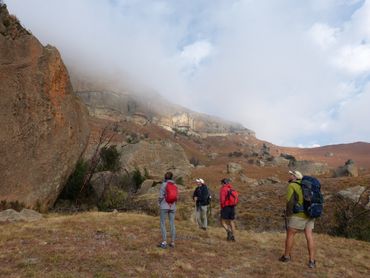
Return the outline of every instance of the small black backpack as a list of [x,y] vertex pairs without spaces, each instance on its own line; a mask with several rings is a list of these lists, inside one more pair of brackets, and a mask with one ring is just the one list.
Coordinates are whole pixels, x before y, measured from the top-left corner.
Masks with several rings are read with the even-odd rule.
[[203,205],[209,205],[211,197],[210,196],[209,190],[208,187],[209,186],[203,185],[200,188],[200,200],[199,200],[202,206]]

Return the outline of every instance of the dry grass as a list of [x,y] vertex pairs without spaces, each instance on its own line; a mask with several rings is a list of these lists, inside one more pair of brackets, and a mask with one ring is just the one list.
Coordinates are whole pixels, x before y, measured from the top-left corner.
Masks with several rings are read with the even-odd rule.
[[312,271],[306,267],[307,253],[303,235],[297,236],[292,262],[285,264],[276,261],[283,251],[284,233],[258,233],[246,231],[239,231],[236,236],[238,242],[232,243],[225,241],[225,233],[221,228],[211,227],[207,232],[197,229],[192,222],[184,221],[177,221],[177,230],[178,238],[176,248],[163,250],[155,246],[160,240],[158,218],[146,215],[123,213],[116,214],[95,212],[70,216],[50,215],[41,221],[30,223],[1,224],[0,229],[0,277],[7,277],[298,277],[368,277],[370,273],[370,243],[331,237],[326,235],[316,235],[318,268]]

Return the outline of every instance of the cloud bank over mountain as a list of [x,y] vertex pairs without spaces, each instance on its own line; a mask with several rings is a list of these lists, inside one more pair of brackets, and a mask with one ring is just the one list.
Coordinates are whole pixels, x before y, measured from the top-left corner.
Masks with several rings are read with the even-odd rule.
[[370,118],[370,88],[369,84],[370,64],[370,1],[350,0],[271,1],[263,0],[228,1],[224,0],[152,1],[139,0],[131,1],[109,0],[105,1],[73,0],[31,1],[12,0],[6,2],[11,13],[16,14],[26,28],[30,29],[44,44],[49,43],[59,48],[66,63],[71,69],[115,80],[134,90],[155,90],[171,100],[194,110],[219,116],[231,120],[240,122],[257,133],[257,137],[280,145],[307,146],[357,141],[370,141],[370,126],[364,123]]

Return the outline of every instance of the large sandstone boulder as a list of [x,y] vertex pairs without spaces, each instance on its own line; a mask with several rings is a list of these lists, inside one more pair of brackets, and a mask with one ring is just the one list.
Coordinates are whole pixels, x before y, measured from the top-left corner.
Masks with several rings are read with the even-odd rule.
[[370,209],[370,190],[368,187],[362,186],[359,186],[361,185],[349,188],[342,190],[337,193],[340,196],[353,202],[354,203],[358,203],[367,209]]
[[344,166],[341,166],[336,169],[334,173],[335,177],[349,176],[350,177],[357,177],[358,175],[358,169],[353,160],[350,159],[346,161]]
[[238,174],[242,172],[243,171],[243,167],[239,164],[237,163],[231,162],[227,164],[227,173],[230,174]]
[[149,176],[156,180],[158,179],[162,179],[166,171],[172,171],[176,179],[180,177],[187,179],[190,175],[191,165],[183,149],[179,144],[168,141],[141,141],[136,144],[128,144],[122,148],[121,163],[121,168],[125,169],[129,172],[133,171],[137,168],[143,175],[146,169],[149,175]]
[[156,182],[154,180],[148,179],[144,181],[141,185],[137,192],[138,195],[142,195],[148,193],[148,191],[154,186]]
[[322,163],[304,160],[300,161],[290,160],[288,167],[292,169],[300,171],[303,175],[322,175],[327,174],[331,171],[329,167],[326,163]]
[[9,15],[5,5],[0,5],[0,127],[0,199],[11,200],[17,200],[30,207],[38,205],[45,208],[53,205],[86,145],[89,133],[87,121],[87,111],[73,92],[68,73],[56,48],[49,46],[43,47],[38,40],[22,27],[15,17]]
[[24,221],[28,222],[35,221],[42,219],[43,216],[39,213],[33,210],[27,209],[22,209],[20,213],[12,209],[6,209],[8,210],[1,211],[0,214],[0,222],[9,222],[20,221]]

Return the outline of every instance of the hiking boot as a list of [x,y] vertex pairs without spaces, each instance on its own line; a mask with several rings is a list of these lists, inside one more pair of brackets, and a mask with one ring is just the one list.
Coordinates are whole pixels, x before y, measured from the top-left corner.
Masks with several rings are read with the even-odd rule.
[[291,257],[289,256],[282,255],[279,259],[279,261],[284,262],[289,262],[291,259]]
[[163,242],[159,244],[156,246],[163,249],[165,249],[167,248],[167,243],[165,242]]
[[205,227],[201,227],[201,229],[206,231],[208,229]]
[[235,241],[235,238],[233,234],[232,234],[230,238],[230,241]]
[[227,239],[228,241],[232,240],[233,234],[231,231],[227,231]]
[[316,261],[314,260],[309,260],[308,267],[311,268],[316,268]]
[[169,245],[169,247],[174,248],[175,247],[175,243],[173,242],[172,241]]

